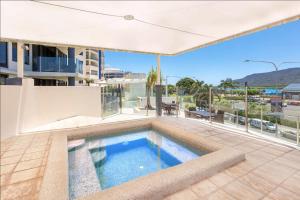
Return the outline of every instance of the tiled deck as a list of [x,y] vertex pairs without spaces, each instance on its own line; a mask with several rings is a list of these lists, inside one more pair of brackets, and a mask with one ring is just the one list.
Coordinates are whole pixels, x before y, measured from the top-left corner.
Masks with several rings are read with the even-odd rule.
[[41,184],[44,172],[45,167],[47,163],[48,151],[51,144],[51,136],[48,134],[38,134],[34,135],[22,136],[11,138],[1,142],[1,158],[0,162],[1,182],[1,200],[8,199],[38,199],[38,194]]
[[181,119],[171,118],[164,123],[174,123],[174,126],[183,127],[188,130],[205,137],[208,137],[224,145],[230,146],[240,150],[246,153],[246,161],[217,174],[186,189],[166,198],[168,200],[176,200],[183,199],[196,200],[209,199],[213,200],[217,199],[222,200],[254,200],[258,199],[271,200],[300,200],[300,151],[270,143],[254,139],[231,133],[226,131],[208,128],[194,121]]
[[[270,143],[239,135],[226,131],[205,126],[196,121],[179,118],[160,118],[166,123],[171,123],[174,128],[179,127],[204,137],[208,137],[221,144],[231,146],[246,153],[246,161],[217,174],[186,189],[166,198],[167,200],[194,199],[218,199],[222,200],[231,199],[237,199],[244,200],[248,199],[283,200],[287,199],[295,200],[299,200],[300,192],[300,151]],[[1,142],[1,199],[37,199],[47,161],[49,148],[51,144],[51,135],[40,134],[15,137]]]

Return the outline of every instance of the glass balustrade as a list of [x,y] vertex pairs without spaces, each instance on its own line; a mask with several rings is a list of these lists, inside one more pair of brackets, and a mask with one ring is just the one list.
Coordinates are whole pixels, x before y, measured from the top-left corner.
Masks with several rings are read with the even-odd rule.
[[33,70],[33,71],[46,72],[53,72],[72,73],[83,73],[83,62],[77,59],[73,66],[69,63],[71,63],[69,59],[68,61],[68,58],[62,57],[37,57],[33,59],[33,65],[34,63]]

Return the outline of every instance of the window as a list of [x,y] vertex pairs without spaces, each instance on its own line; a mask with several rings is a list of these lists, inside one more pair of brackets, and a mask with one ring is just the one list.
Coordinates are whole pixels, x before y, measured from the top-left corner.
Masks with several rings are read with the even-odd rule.
[[0,67],[8,67],[7,56],[7,42],[0,42]]
[[26,47],[24,50],[24,64],[29,64],[29,44],[25,44],[25,48]]
[[12,43],[12,61],[18,62],[17,61],[17,43]]
[[94,70],[91,70],[91,75],[98,75],[98,71]]

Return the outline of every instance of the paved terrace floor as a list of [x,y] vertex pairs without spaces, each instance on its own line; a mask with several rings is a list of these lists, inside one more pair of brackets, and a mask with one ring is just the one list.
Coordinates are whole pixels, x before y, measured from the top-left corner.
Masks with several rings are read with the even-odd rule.
[[[253,200],[257,199],[272,200],[300,200],[300,151],[290,148],[259,140],[219,129],[206,126],[194,120],[190,120],[179,118],[163,118],[164,123],[169,123],[176,127],[187,130],[202,137],[207,137],[225,145],[231,146],[246,153],[246,161],[232,167],[194,185],[184,190],[167,197],[166,200],[179,200],[183,199],[194,200],[210,199],[227,200]],[[47,165],[48,151],[51,144],[52,134],[35,134],[37,135],[18,136],[1,142],[1,199],[37,199],[42,180],[43,180],[44,170]]]

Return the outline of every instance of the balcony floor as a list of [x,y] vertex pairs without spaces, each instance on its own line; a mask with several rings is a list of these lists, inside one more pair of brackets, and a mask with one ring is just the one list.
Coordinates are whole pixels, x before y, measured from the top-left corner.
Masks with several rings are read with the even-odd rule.
[[[163,117],[158,119],[177,128],[188,130],[192,134],[196,134],[203,137],[207,137],[226,146],[230,146],[246,153],[246,160],[243,162],[217,174],[190,187],[165,198],[169,200],[186,199],[192,200],[195,199],[239,199],[237,200],[254,199],[276,200],[289,199],[294,200],[299,199],[300,193],[300,151],[292,148],[278,145],[274,143],[239,134],[233,132],[207,126],[202,124],[197,121],[171,117]],[[1,141],[1,199],[38,199],[38,196],[44,174],[44,170],[47,165],[48,153],[51,146],[52,138],[52,134],[38,133],[24,136],[18,136]]]

